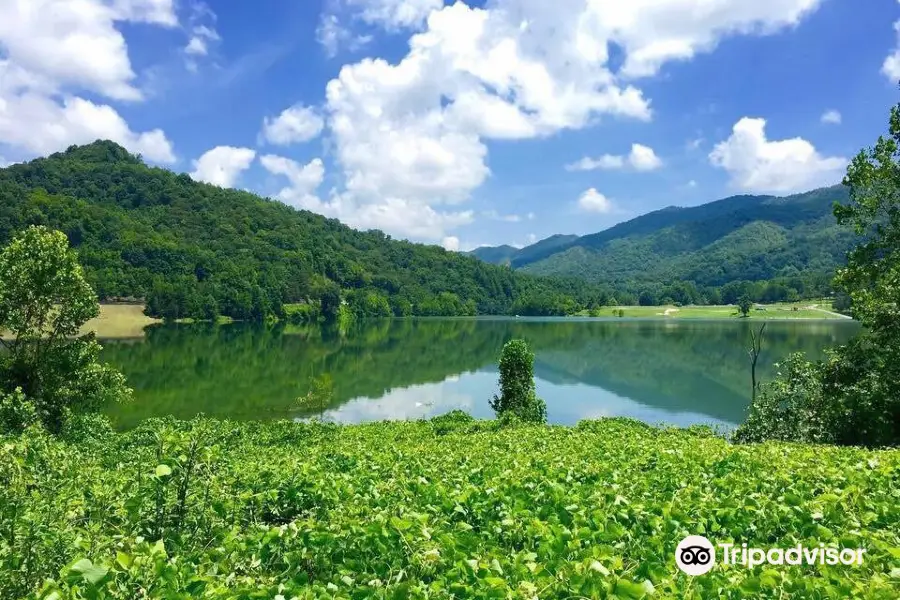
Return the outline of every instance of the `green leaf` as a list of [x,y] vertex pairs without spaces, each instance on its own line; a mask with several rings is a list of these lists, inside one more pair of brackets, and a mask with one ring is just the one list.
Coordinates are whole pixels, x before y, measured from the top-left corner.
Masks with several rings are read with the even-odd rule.
[[97,584],[105,578],[109,570],[102,566],[96,566],[88,559],[84,558],[79,560],[72,564],[69,568],[69,573],[80,577],[83,581],[92,586]]
[[655,592],[655,588],[649,580],[638,583],[624,579],[619,579],[616,583],[615,591],[616,595],[626,598],[640,599],[646,596],[651,595]]
[[122,568],[127,570],[133,562],[133,558],[129,555],[123,552],[119,551],[116,557],[116,563],[120,565]]
[[163,478],[172,475],[172,470],[167,464],[161,464],[156,467],[155,471],[155,475],[160,478]]

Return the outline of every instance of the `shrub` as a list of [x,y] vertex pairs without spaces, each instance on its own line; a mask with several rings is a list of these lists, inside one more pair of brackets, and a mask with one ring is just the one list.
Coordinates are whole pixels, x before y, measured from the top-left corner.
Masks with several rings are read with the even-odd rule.
[[775,440],[875,447],[897,445],[900,441],[900,396],[897,389],[897,366],[890,358],[891,352],[883,352],[869,336],[862,336],[831,352],[825,361],[809,362],[800,354],[792,355],[781,365],[776,379],[764,387],[751,406],[747,421],[735,430],[734,440],[738,442],[757,442]]
[[761,442],[767,440],[818,442],[831,442],[830,428],[825,422],[821,378],[821,366],[807,361],[801,353],[790,355],[779,367],[778,377],[763,388],[751,405],[748,419],[735,430],[734,439],[738,443]]
[[466,431],[476,420],[470,415],[462,410],[456,409],[445,414],[434,417],[429,420],[433,427],[436,435],[442,435],[456,431]]
[[508,413],[513,413],[519,420],[542,423],[546,422],[546,406],[543,400],[536,396],[533,372],[534,355],[524,340],[514,339],[504,345],[499,362],[500,380],[500,396],[495,395],[490,405],[499,419]]
[[111,438],[115,434],[108,416],[98,413],[86,413],[84,414],[72,414],[66,419],[60,432],[60,437],[70,443],[84,445],[94,443],[99,444]]
[[0,393],[0,434],[17,433],[24,431],[24,429],[38,421],[38,415],[33,403],[27,399],[21,389],[17,387],[10,393],[6,394]]

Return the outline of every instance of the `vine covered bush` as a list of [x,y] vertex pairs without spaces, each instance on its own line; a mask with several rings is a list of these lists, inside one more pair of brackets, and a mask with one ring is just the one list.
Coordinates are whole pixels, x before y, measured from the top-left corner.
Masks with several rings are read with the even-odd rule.
[[512,418],[528,422],[546,423],[546,403],[536,395],[533,366],[534,355],[524,340],[514,339],[507,342],[503,347],[499,363],[500,379],[500,395],[495,395],[489,404],[499,418]]

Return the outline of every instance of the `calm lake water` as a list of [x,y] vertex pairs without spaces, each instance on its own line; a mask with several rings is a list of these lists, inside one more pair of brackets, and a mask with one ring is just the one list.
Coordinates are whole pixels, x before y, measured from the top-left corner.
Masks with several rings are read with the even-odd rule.
[[[743,420],[750,396],[749,360],[746,349],[751,323],[737,321],[538,319],[421,319],[374,321],[344,334],[319,327],[183,326],[152,326],[141,340],[104,341],[104,359],[122,369],[135,391],[135,402],[105,407],[118,427],[127,428],[148,417],[171,415],[185,419],[201,413],[219,418],[252,419],[301,418],[315,416],[341,422],[425,418],[459,408],[479,417],[493,416],[487,401],[497,390],[497,359],[503,343],[512,338],[526,338],[536,355],[535,371],[538,394],[546,400],[551,423],[573,424],[582,419],[615,416],[633,417],[651,423],[689,424],[706,423],[730,428]],[[819,358],[825,349],[845,342],[859,331],[859,324],[846,321],[784,321],[768,323],[758,369],[764,382],[774,374],[774,363],[791,352],[802,351]],[[297,399],[310,391],[313,379],[329,373],[334,386],[331,402],[324,410],[303,408]]]

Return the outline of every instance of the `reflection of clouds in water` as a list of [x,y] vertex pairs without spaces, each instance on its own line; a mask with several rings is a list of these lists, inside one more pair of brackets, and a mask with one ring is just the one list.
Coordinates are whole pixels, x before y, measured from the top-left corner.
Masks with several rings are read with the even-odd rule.
[[[380,399],[356,398],[339,407],[325,411],[321,416],[325,420],[344,423],[355,423],[385,420],[404,420],[430,418],[457,409],[463,410],[477,418],[490,418],[494,416],[487,402],[497,390],[497,374],[487,370],[448,377],[444,382],[427,384],[389,390]],[[537,394],[546,400],[548,407],[548,419],[550,423],[572,425],[582,420],[615,417],[631,417],[653,425],[667,424],[683,427],[701,423],[730,429],[733,425],[700,413],[668,410],[662,408],[643,405],[633,400],[599,388],[583,384],[559,384],[536,379]]]
[[356,423],[385,420],[412,420],[432,417],[457,409],[472,413],[475,401],[473,397],[455,390],[448,382],[434,384],[426,384],[391,390],[378,399],[357,398],[337,408],[325,411],[320,417],[325,420],[344,423]]
[[583,384],[570,384],[560,385],[537,379],[537,394],[547,401],[548,421],[557,424],[573,425],[581,420],[617,417],[628,417],[637,419],[652,425],[664,424],[685,427],[696,424],[708,424],[728,428],[734,425],[701,413],[672,411],[661,408],[648,406],[605,390]]

